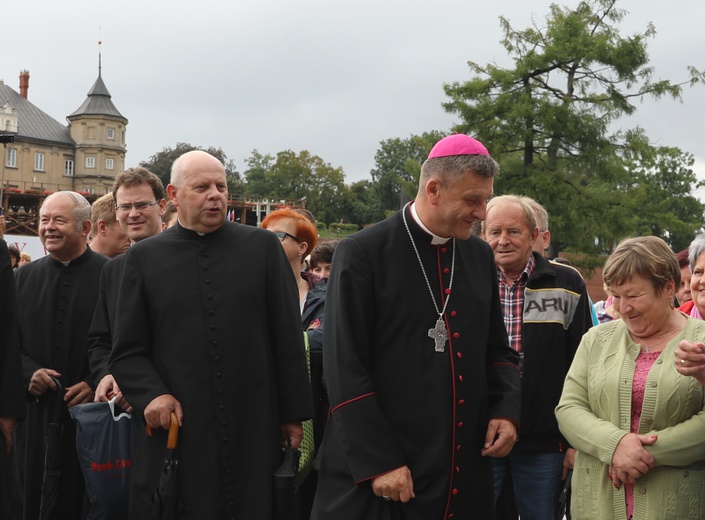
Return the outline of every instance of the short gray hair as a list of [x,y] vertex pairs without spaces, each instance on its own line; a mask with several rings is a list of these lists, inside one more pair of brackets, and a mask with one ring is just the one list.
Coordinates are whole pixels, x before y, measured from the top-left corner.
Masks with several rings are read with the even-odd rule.
[[527,197],[508,194],[495,197],[489,200],[486,209],[486,214],[488,214],[493,207],[503,204],[513,204],[518,205],[522,208],[525,218],[525,222],[528,226],[531,232],[537,227],[537,222],[536,213],[532,205],[528,201],[533,200]]
[[688,248],[688,255],[689,267],[692,274],[693,271],[698,258],[705,250],[705,233],[701,233],[696,236]]
[[446,181],[451,184],[469,172],[485,177],[493,177],[499,174],[499,166],[497,162],[488,155],[459,155],[455,156],[451,156],[431,158],[426,160],[421,167],[420,181],[420,186],[423,186],[429,179],[434,177],[442,181]]
[[540,203],[533,199],[529,197],[523,196],[523,198],[529,206],[531,206],[535,214],[536,220],[536,224],[540,232],[548,231],[548,214],[546,210]]
[[[86,221],[91,221],[91,206],[87,199],[82,195],[73,191],[60,191],[52,194],[47,197],[42,204],[42,208],[45,203],[53,197],[60,195],[66,195],[73,201],[74,205],[72,213],[76,223],[76,227],[78,231],[82,231],[83,225]],[[42,214],[42,210],[40,207],[40,217]]]

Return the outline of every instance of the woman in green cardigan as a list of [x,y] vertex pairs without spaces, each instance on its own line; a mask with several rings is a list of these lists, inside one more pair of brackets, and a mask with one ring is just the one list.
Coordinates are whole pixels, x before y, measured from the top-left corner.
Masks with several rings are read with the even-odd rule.
[[585,334],[568,373],[556,414],[562,433],[578,451],[573,474],[571,512],[574,520],[591,519],[608,520],[705,519],[705,390],[696,380],[679,374],[673,361],[679,341],[705,342],[705,321],[690,318],[673,307],[674,295],[680,283],[680,269],[674,254],[663,240],[656,237],[640,237],[622,240],[605,264],[603,279],[621,319],[594,327]]

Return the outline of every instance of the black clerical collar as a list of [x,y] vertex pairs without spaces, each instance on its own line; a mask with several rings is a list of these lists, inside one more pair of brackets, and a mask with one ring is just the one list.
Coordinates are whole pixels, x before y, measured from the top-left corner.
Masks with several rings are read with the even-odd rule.
[[207,234],[205,233],[198,232],[189,228],[186,228],[180,221],[178,217],[177,218],[177,222],[179,226],[180,226],[184,229],[192,232],[197,234],[199,236],[203,236]]
[[432,237],[431,244],[434,245],[441,245],[447,243],[450,239],[450,237],[446,238],[438,236],[429,230],[423,223],[418,215],[416,210],[415,205],[412,201],[410,204],[410,212],[413,219],[418,224],[420,228]]
[[175,226],[184,236],[197,237],[207,237],[212,236],[220,232],[226,226],[228,222],[226,221],[219,227],[213,231],[208,233],[198,232],[192,229],[184,227],[177,218],[177,222]]
[[96,253],[90,249],[87,245],[86,248],[82,254],[75,258],[67,262],[59,260],[50,254],[49,257],[53,261],[55,265],[65,267],[76,265],[78,265],[86,261],[90,257]]

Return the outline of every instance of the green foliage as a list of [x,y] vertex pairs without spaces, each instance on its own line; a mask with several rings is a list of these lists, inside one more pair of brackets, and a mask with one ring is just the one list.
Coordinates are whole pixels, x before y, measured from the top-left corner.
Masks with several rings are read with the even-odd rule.
[[370,181],[365,180],[356,182],[349,186],[345,186],[337,209],[338,213],[336,221],[340,221],[354,223],[360,228],[367,224],[375,223],[384,218],[384,211],[382,210],[380,201],[377,195],[377,187]]
[[636,102],[647,96],[680,99],[682,85],[700,83],[704,77],[695,68],[689,68],[690,79],[680,83],[652,79],[653,69],[648,66],[647,42],[656,32],[650,23],[643,32],[622,38],[616,27],[626,12],[615,7],[615,0],[582,1],[573,9],[552,5],[544,27],[533,26],[522,31],[514,30],[505,18],[500,19],[504,35],[502,43],[514,61],[514,68],[503,68],[495,64],[483,66],[468,62],[474,77],[466,82],[443,85],[450,100],[443,105],[448,112],[458,115],[462,121],[455,129],[478,137],[500,163],[502,172],[495,185],[495,193],[513,193],[531,196],[546,207],[549,213],[553,247],[587,253],[607,252],[620,237],[633,234],[657,234],[675,245],[690,237],[703,216],[703,206],[690,195],[694,178],[688,164],[688,156],[676,149],[654,149],[641,130],[614,130],[616,120],[636,111]]
[[139,162],[140,166],[146,168],[159,177],[165,186],[169,184],[171,167],[174,161],[184,153],[195,150],[203,150],[219,159],[224,164],[228,183],[229,190],[231,194],[242,188],[242,183],[239,172],[236,169],[234,161],[229,159],[222,149],[218,149],[211,147],[205,148],[185,143],[177,143],[174,148],[166,147],[159,152],[151,156],[149,160]]
[[407,201],[416,196],[421,163],[422,165],[434,144],[448,133],[438,131],[424,132],[421,136],[411,135],[408,139],[393,138],[382,141],[378,150],[375,155],[375,166],[370,172],[379,202],[384,211],[397,210]]
[[341,167],[335,168],[319,157],[305,150],[297,154],[290,150],[278,152],[276,157],[262,154],[253,149],[252,155],[246,160],[247,169],[244,173],[247,182],[246,187],[247,196],[258,196],[283,200],[305,202],[306,208],[312,212],[317,220],[330,223],[338,218],[337,206],[344,190],[344,174]]

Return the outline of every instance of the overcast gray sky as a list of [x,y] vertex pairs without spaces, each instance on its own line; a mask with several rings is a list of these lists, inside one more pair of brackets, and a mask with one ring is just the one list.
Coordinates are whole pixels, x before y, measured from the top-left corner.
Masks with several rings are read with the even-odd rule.
[[[511,64],[500,42],[499,15],[507,17],[516,29],[527,28],[533,20],[542,27],[550,1],[508,0],[482,3],[469,0],[358,0],[350,3],[333,0],[187,1],[27,0],[2,4],[2,37],[4,45],[0,67],[0,79],[17,90],[20,69],[30,70],[29,100],[60,122],[81,105],[98,72],[98,41],[102,39],[102,75],[117,108],[127,119],[128,167],[178,142],[222,148],[241,172],[253,148],[273,155],[282,150],[307,150],[346,172],[346,183],[368,178],[380,141],[435,130],[448,130],[456,120],[442,110],[443,83],[470,79],[467,62]],[[705,2],[686,1],[620,0],[617,5],[629,11],[620,31],[623,36],[643,29],[648,21],[655,23],[657,34],[648,47],[657,79],[686,80],[688,64],[705,70]],[[637,116],[621,122],[623,127],[643,126],[656,144],[679,147],[696,155],[698,172],[705,174],[705,85],[685,90],[682,104],[669,100],[642,103]],[[556,3],[575,7],[576,0]]]

